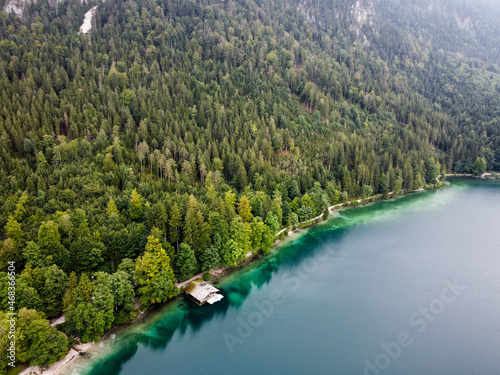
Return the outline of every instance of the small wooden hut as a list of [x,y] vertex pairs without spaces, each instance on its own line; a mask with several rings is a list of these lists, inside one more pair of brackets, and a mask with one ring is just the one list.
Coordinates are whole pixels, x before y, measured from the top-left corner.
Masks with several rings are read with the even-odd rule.
[[202,305],[207,302],[210,304],[220,301],[223,297],[223,296],[217,292],[221,291],[208,283],[204,281],[196,282],[198,281],[194,281],[187,285],[184,291],[191,299],[199,305]]

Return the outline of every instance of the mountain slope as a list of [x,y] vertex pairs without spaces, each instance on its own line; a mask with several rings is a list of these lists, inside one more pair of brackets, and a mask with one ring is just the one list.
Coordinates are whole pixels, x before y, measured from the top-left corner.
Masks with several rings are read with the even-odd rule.
[[[174,279],[218,266],[235,266],[249,251],[267,253],[279,229],[296,225],[324,213],[328,206],[374,195],[383,197],[440,185],[437,178],[449,171],[480,173],[500,167],[498,36],[498,21],[490,15],[496,5],[463,1],[459,7],[402,1],[307,1],[109,0],[97,3],[65,2],[52,4],[42,1],[24,7],[21,18],[0,11],[0,263],[4,270],[14,260],[19,281],[17,310],[36,321],[66,313],[65,333],[92,342],[110,328],[134,317],[133,296],[138,296],[144,308],[153,302],[163,302],[175,294]],[[52,348],[43,365],[58,358],[67,343],[59,335],[58,348]],[[79,31],[85,16],[95,7],[90,30]],[[1,287],[7,287],[7,273],[0,272]],[[1,300],[0,310],[8,311],[8,300]],[[39,335],[56,335],[45,327]],[[92,299],[92,290],[99,290],[100,299]],[[22,361],[34,362],[25,352]],[[438,18],[445,26],[435,28]]]

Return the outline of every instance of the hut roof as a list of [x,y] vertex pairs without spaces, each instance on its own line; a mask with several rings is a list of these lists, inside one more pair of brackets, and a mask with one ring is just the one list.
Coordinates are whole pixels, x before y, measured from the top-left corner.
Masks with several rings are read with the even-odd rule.
[[[211,285],[205,282],[191,282],[186,288],[188,294],[190,295],[196,300],[200,302],[205,302],[207,298],[208,298],[214,293],[220,292],[219,291],[219,290]],[[192,283],[193,284],[195,284],[193,289]]]

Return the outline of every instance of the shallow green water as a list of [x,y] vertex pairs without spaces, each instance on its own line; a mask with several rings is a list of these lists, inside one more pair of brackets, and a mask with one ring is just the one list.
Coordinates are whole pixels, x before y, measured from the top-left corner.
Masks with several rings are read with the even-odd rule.
[[78,361],[68,373],[93,375],[142,374],[411,374],[499,374],[500,313],[500,183],[456,182],[442,190],[422,193],[340,212],[331,220],[282,246],[271,255],[232,275],[219,284],[226,298],[214,305],[200,307],[182,299],[166,307],[144,323],[123,330],[104,342],[91,360]]

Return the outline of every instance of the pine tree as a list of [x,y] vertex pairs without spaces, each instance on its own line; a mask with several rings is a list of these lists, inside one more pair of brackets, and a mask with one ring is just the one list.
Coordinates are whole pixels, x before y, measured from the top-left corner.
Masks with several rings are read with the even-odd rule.
[[247,196],[242,196],[238,205],[238,213],[242,219],[245,223],[249,222],[252,220],[253,216],[251,212],[251,208],[250,201]]
[[231,191],[229,191],[225,193],[224,198],[225,207],[227,215],[227,217],[231,220],[232,220],[235,214],[235,210],[236,194]]
[[68,288],[65,292],[63,300],[63,311],[65,311],[71,306],[75,303],[74,297],[75,293],[75,290],[78,286],[78,278],[75,272],[71,272],[71,273],[68,279]]
[[204,220],[204,217],[201,211],[199,210],[197,214],[198,218],[199,235],[198,244],[198,251],[196,255],[198,256],[206,249],[211,245],[211,227],[209,223]]
[[265,224],[264,224],[260,218],[259,216],[252,221],[251,226],[252,231],[251,240],[252,248],[255,252],[261,249],[262,236],[264,229]]
[[184,243],[180,243],[179,252],[176,257],[175,263],[176,265],[176,269],[179,280],[184,280],[188,279],[193,276],[196,271],[198,266],[194,250],[188,245]]
[[199,241],[200,229],[198,223],[199,223],[198,216],[198,205],[195,198],[192,194],[189,198],[188,207],[187,206],[185,221],[183,231],[184,237],[183,242],[187,244],[197,252],[199,249],[198,245]]
[[182,224],[182,218],[181,213],[177,204],[178,203],[174,203],[171,208],[169,226],[170,230],[169,231],[170,243],[176,247],[176,251],[179,252],[180,229]]
[[107,205],[107,209],[106,212],[108,217],[110,218],[113,216],[119,216],[119,212],[117,207],[111,195]]
[[423,186],[422,178],[420,173],[417,173],[414,178],[413,181],[413,190],[417,190],[422,188]]
[[140,297],[141,306],[146,307],[154,303],[161,303],[178,294],[179,290],[174,284],[175,279],[174,274],[170,265],[170,259],[157,238],[149,236],[144,255],[140,257],[136,261],[136,265],[134,273],[134,280],[137,284]]
[[395,181],[393,192],[393,193],[392,197],[395,198],[399,196],[400,195],[403,183],[403,181],[402,177],[398,177]]
[[10,238],[15,241],[18,245],[22,245],[24,241],[24,233],[19,222],[13,217],[15,216],[10,216],[5,226],[5,234],[6,234],[8,238]]
[[50,220],[49,221],[43,222],[40,227],[38,233],[38,244],[42,252],[46,257],[50,256],[53,261],[64,270],[66,266],[69,259],[69,255],[67,250],[61,244],[61,236],[57,225],[54,221]]
[[250,225],[243,222],[240,216],[236,216],[231,223],[230,231],[231,235],[231,239],[235,241],[243,253],[245,254],[252,249],[250,241],[251,233]]
[[265,225],[262,234],[261,249],[263,253],[264,254],[268,254],[274,243],[274,235],[269,227],[270,226]]
[[113,160],[113,157],[111,153],[106,153],[103,163],[103,168],[102,168],[104,173],[113,172],[116,170],[116,166]]
[[131,196],[129,210],[130,217],[134,220],[138,220],[138,219],[142,218],[143,212],[143,199],[141,195],[137,192],[137,189],[133,189]]
[[298,184],[296,180],[292,180],[290,186],[289,191],[289,195],[292,200],[296,197],[300,197],[300,190]]

